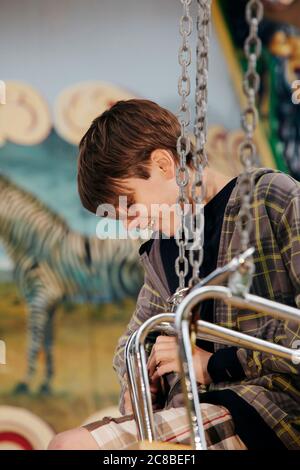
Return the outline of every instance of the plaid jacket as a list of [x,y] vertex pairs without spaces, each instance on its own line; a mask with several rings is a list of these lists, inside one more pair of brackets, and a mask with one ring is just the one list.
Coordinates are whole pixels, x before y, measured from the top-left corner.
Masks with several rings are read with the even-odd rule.
[[[254,194],[252,209],[254,226],[251,237],[251,245],[255,247],[254,259],[255,271],[251,292],[257,295],[289,305],[300,307],[300,184],[291,177],[278,171],[264,168],[253,170]],[[229,388],[253,406],[289,449],[300,449],[300,368],[286,360],[262,353],[239,348],[237,354],[246,376],[243,380],[210,384],[208,390]],[[128,336],[148,318],[164,311],[168,308],[167,299],[170,294],[159,251],[159,239],[154,239],[149,255],[144,251],[140,256],[145,272],[145,280],[137,300],[136,309],[125,333],[119,340],[114,359],[114,367],[119,377],[122,387],[120,402],[120,410],[124,413],[123,396],[126,387],[124,349]],[[220,301],[215,301],[214,323],[290,347],[300,347],[300,324],[290,321],[282,321],[258,312],[242,310],[227,306]],[[240,178],[238,178],[227,205],[225,212],[218,254],[218,266],[223,266],[238,252],[239,242],[236,220],[240,207],[239,188]],[[174,373],[174,380],[167,403],[168,407],[181,406],[183,402],[178,377]],[[225,346],[220,344],[214,344],[215,351]]]

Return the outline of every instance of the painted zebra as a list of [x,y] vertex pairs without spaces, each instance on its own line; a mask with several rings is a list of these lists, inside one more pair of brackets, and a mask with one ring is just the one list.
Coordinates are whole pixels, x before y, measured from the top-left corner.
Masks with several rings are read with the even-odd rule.
[[72,230],[64,220],[44,205],[34,196],[22,189],[5,177],[0,174],[0,239],[14,265],[14,278],[26,301],[28,309],[28,367],[25,379],[15,390],[19,392],[27,392],[35,372],[38,352],[44,348],[46,363],[45,379],[39,390],[44,393],[49,392],[53,369],[52,349],[53,345],[53,315],[58,304],[64,300],[81,298],[87,300],[95,300],[104,302],[121,299],[127,296],[136,296],[142,283],[142,269],[138,259],[138,241],[130,240],[115,240],[111,239],[101,240],[96,237],[86,237]]

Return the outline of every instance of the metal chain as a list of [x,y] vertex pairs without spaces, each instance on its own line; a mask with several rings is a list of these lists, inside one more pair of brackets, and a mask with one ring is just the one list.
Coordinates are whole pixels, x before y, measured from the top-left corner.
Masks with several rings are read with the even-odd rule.
[[[203,202],[205,190],[203,182],[203,168],[207,162],[205,147],[207,132],[207,124],[206,120],[207,108],[208,56],[211,0],[197,0],[198,7],[197,18],[197,56],[195,125],[194,123],[195,143],[192,161],[194,169],[194,176],[191,189],[192,199],[194,203],[194,217],[190,217],[191,225],[187,226],[187,220],[189,201],[186,191],[189,180],[186,158],[191,150],[191,145],[188,130],[190,123],[190,109],[188,99],[190,92],[190,78],[188,74],[188,68],[191,63],[191,50],[188,39],[192,32],[193,23],[189,8],[192,0],[180,0],[183,7],[183,14],[180,21],[180,31],[182,42],[179,51],[179,63],[181,67],[181,73],[178,84],[178,91],[181,98],[181,104],[179,112],[179,119],[181,127],[181,133],[177,142],[177,149],[180,159],[180,163],[176,173],[176,179],[179,189],[179,195],[176,202],[179,209],[180,225],[176,234],[176,241],[179,248],[179,255],[175,262],[175,270],[179,280],[179,285],[176,293],[180,295],[176,301],[182,298],[181,293],[186,290],[185,285],[185,278],[188,272],[189,262],[193,269],[192,277],[189,282],[190,287],[199,282],[199,272],[203,259],[204,229],[204,213]],[[189,261],[185,255],[188,244],[189,234],[189,228],[192,229],[193,242],[189,249]]]
[[181,128],[181,133],[177,142],[177,152],[180,158],[179,166],[176,171],[176,181],[179,188],[179,195],[176,201],[180,220],[180,224],[175,236],[176,242],[179,248],[179,255],[175,262],[175,270],[179,280],[179,286],[177,290],[185,288],[185,278],[188,273],[188,259],[186,258],[185,251],[188,241],[188,228],[186,224],[185,215],[189,202],[186,189],[189,182],[189,175],[186,162],[186,158],[190,151],[191,147],[190,139],[188,133],[188,129],[191,119],[188,98],[190,94],[191,86],[188,68],[191,63],[191,48],[189,42],[189,38],[192,32],[193,26],[193,21],[190,12],[190,7],[192,0],[180,0],[183,8],[183,14],[180,20],[180,34],[182,39],[181,44],[179,49],[178,60],[181,67],[181,72],[178,83],[178,91],[181,101],[179,112],[179,120]]
[[254,142],[254,135],[258,120],[258,114],[256,106],[256,95],[260,86],[260,78],[257,72],[257,60],[261,54],[262,46],[261,40],[258,36],[258,30],[259,24],[263,17],[263,3],[259,0],[249,0],[246,7],[246,20],[249,25],[250,31],[244,45],[244,52],[247,59],[247,68],[243,82],[243,89],[247,99],[247,104],[241,116],[241,124],[245,134],[245,137],[240,147],[239,152],[240,160],[243,168],[243,172],[240,182],[240,189],[241,207],[237,221],[237,226],[240,237],[240,252],[245,251],[249,245],[250,235],[253,225],[253,221],[251,213],[252,184],[251,171],[256,162],[257,155],[256,146]]
[[192,227],[193,243],[189,253],[189,260],[193,270],[192,276],[189,282],[189,286],[193,286],[199,282],[200,270],[203,261],[204,229],[204,207],[203,202],[205,195],[205,190],[203,178],[203,170],[207,163],[207,157],[205,147],[207,136],[207,109],[208,87],[209,40],[211,13],[211,0],[197,0],[197,42],[196,55],[197,59],[196,64],[197,68],[196,72],[195,117],[194,131],[195,137],[195,147],[193,153],[194,178],[191,190],[192,198],[194,205],[194,218],[192,218]]
[[[249,248],[251,231],[253,227],[253,221],[251,211],[251,207],[253,188],[252,173],[252,169],[256,162],[256,146],[254,142],[254,135],[258,120],[258,114],[256,106],[256,95],[259,89],[260,83],[260,78],[256,70],[257,60],[261,53],[262,45],[260,38],[258,36],[258,30],[259,24],[263,17],[263,6],[261,0],[249,0],[246,7],[246,20],[249,25],[250,31],[244,45],[244,52],[248,62],[246,71],[243,82],[243,89],[247,99],[247,104],[241,116],[241,122],[245,135],[244,139],[239,149],[240,159],[243,168],[243,172],[240,178],[240,184],[239,193],[241,200],[241,206],[237,220],[237,227],[240,238],[240,254],[244,252]],[[232,292],[236,295],[244,296],[250,289],[255,268],[252,255],[241,268],[232,274],[228,281],[228,286]]]

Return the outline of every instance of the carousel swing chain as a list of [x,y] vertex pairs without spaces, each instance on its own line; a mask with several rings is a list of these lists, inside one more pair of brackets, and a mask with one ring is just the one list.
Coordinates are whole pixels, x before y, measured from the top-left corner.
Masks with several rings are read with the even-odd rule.
[[[188,284],[190,288],[199,282],[199,271],[203,260],[204,216],[203,202],[205,190],[203,182],[203,167],[207,162],[204,146],[206,142],[206,131],[208,64],[208,56],[210,13],[211,0],[197,0],[198,7],[197,18],[197,61],[196,84],[196,102],[194,130],[195,134],[195,145],[193,149],[192,163],[194,167],[194,178],[191,190],[195,211],[195,218],[190,217],[191,224],[187,225],[186,210],[189,204],[186,188],[189,182],[189,175],[186,158],[191,150],[191,144],[188,129],[190,122],[190,109],[188,99],[190,92],[190,78],[188,72],[188,67],[191,62],[191,50],[188,39],[192,31],[193,24],[189,8],[192,0],[181,0],[183,7],[183,15],[180,21],[180,33],[182,37],[182,43],[179,50],[179,63],[181,67],[181,73],[178,84],[178,91],[181,98],[181,104],[179,112],[179,119],[181,127],[181,133],[177,142],[177,151],[180,157],[180,164],[176,172],[176,181],[179,188],[179,195],[176,201],[180,217],[180,225],[176,234],[176,242],[179,248],[179,255],[175,262],[175,270],[179,280],[179,286],[174,295],[170,298],[171,310],[180,302],[189,288],[185,287],[185,278],[188,272],[189,261],[194,271]],[[189,260],[187,258],[185,252],[188,245],[189,233],[191,227],[193,242],[189,254]]]
[[252,219],[250,207],[252,192],[252,186],[251,171],[256,163],[256,146],[254,142],[254,134],[257,126],[258,118],[258,113],[256,105],[256,97],[260,84],[260,78],[256,68],[258,59],[261,53],[262,47],[261,40],[258,35],[258,26],[263,17],[263,6],[261,0],[249,0],[246,9],[246,20],[249,25],[250,31],[244,45],[244,53],[247,60],[247,70],[244,77],[243,88],[247,103],[241,117],[241,124],[245,134],[245,137],[240,147],[239,152],[240,159],[243,170],[243,174],[240,193],[241,201],[241,208],[237,222],[237,226],[240,234],[240,252],[244,251],[248,248],[251,229],[252,229]]
[[211,0],[197,0],[197,31],[196,64],[197,68],[196,72],[195,113],[195,122],[194,126],[195,142],[195,147],[193,153],[194,180],[192,185],[191,192],[194,208],[195,216],[192,220],[192,228],[193,244],[190,248],[189,255],[189,260],[193,270],[192,276],[189,282],[189,286],[192,287],[200,282],[200,268],[203,262],[204,230],[204,207],[203,202],[205,195],[205,188],[203,180],[203,170],[207,163],[207,157],[205,149],[205,145],[207,140],[207,110],[208,88],[209,39],[211,14]]
[[[249,26],[249,33],[244,45],[244,53],[247,60],[247,69],[244,76],[243,85],[243,90],[247,101],[246,106],[241,115],[241,125],[245,135],[239,149],[239,155],[243,172],[240,178],[240,185],[239,194],[241,201],[241,206],[236,223],[240,241],[239,253],[246,251],[250,243],[250,235],[253,228],[253,220],[251,212],[251,205],[253,194],[253,183],[251,173],[253,168],[257,162],[257,150],[254,140],[254,136],[258,120],[258,113],[256,105],[256,98],[260,85],[260,77],[257,71],[257,60],[261,54],[262,48],[261,40],[258,35],[259,24],[263,18],[263,3],[259,0],[249,0],[246,6],[246,20]],[[255,268],[252,256],[243,266],[242,269],[233,274],[229,280],[228,284],[233,293],[243,296],[249,291],[252,282],[252,278]]]
[[181,0],[183,12],[180,22],[180,34],[182,39],[181,44],[179,49],[178,60],[181,67],[181,72],[178,83],[178,91],[181,101],[179,112],[179,119],[181,130],[180,136],[177,141],[177,152],[180,158],[179,166],[176,170],[176,181],[179,188],[179,194],[176,201],[176,205],[180,220],[180,224],[175,237],[179,250],[179,254],[175,262],[175,270],[179,280],[179,286],[177,290],[185,288],[185,278],[188,273],[188,261],[185,255],[185,249],[187,245],[188,235],[188,229],[186,225],[185,212],[189,202],[186,192],[186,188],[189,182],[189,175],[186,163],[186,159],[191,147],[190,139],[188,133],[188,128],[190,124],[190,108],[188,98],[190,94],[191,84],[188,69],[191,63],[191,48],[189,42],[189,38],[192,32],[193,26],[193,21],[190,12],[191,0]]

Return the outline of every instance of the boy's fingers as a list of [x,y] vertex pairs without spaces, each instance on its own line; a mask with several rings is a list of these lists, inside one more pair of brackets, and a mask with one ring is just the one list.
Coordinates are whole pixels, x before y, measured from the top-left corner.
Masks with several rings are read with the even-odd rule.
[[152,349],[148,359],[148,361],[152,360],[152,358],[156,356],[160,351],[172,351],[176,353],[177,353],[178,347],[177,349],[177,345],[173,344],[168,342],[169,343],[163,343],[155,344]]
[[171,372],[174,372],[176,368],[176,363],[175,365],[174,361],[173,361],[163,364],[157,368],[152,377],[152,380],[155,381],[157,380],[164,375]]
[[149,376],[151,377],[153,374],[158,364],[162,362],[168,362],[174,360],[174,356],[176,358],[177,350],[173,348],[164,348],[166,349],[161,349],[157,350],[149,360],[147,365],[148,369]]
[[157,337],[156,342],[153,346],[150,354],[148,360],[148,365],[152,359],[154,354],[156,354],[156,351],[161,348],[164,348],[165,346],[170,347],[171,343],[175,347],[177,348],[177,344],[176,339],[175,337],[170,337],[161,335]]
[[157,344],[153,344],[155,345],[153,346],[147,362],[148,365],[157,355],[160,351],[169,350],[167,351],[172,351],[176,352],[177,351],[177,347],[171,343],[161,343]]
[[[161,370],[165,371],[166,367],[168,369],[167,372],[162,372],[164,373],[173,372],[174,370],[174,364],[177,362],[173,359],[175,358],[165,358],[158,362],[158,363],[154,369],[152,375],[149,374],[150,380],[154,382],[157,380],[157,376],[156,373],[160,370],[161,372]],[[160,374],[159,372],[159,377],[164,374]]]

